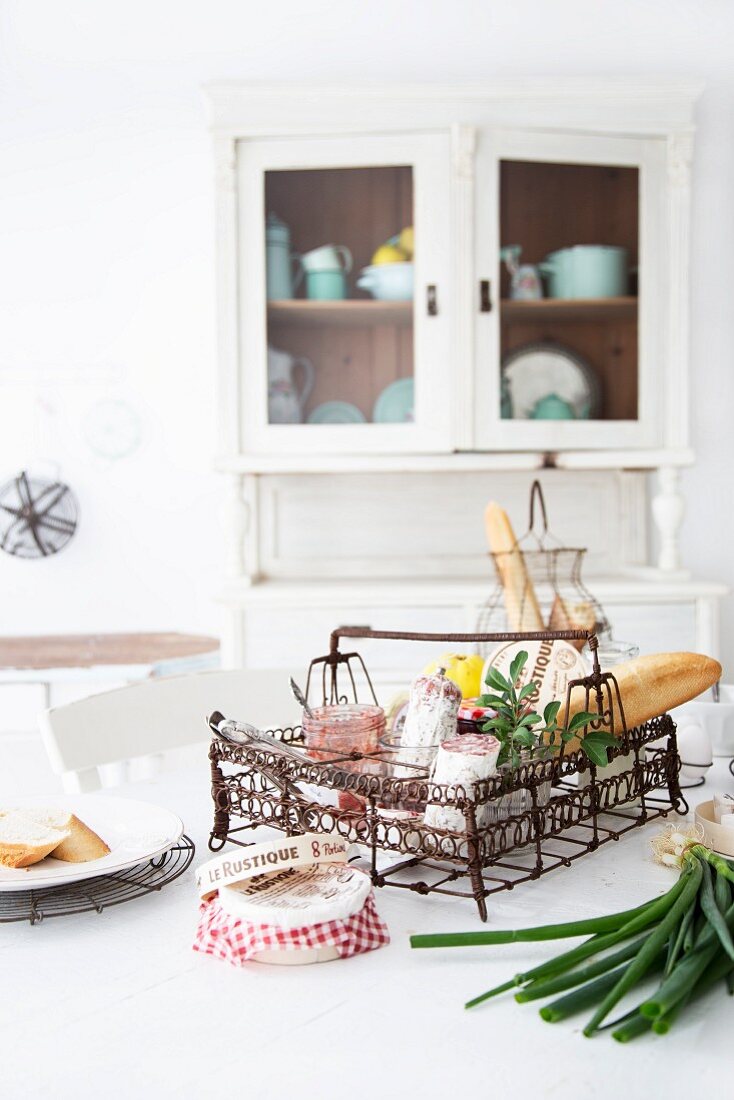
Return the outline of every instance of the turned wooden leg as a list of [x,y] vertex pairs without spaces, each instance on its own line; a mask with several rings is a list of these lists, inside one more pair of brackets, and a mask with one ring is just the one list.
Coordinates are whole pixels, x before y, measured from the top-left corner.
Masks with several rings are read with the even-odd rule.
[[685,513],[685,501],[680,489],[680,470],[676,467],[660,467],[658,474],[658,489],[652,500],[652,514],[659,536],[659,548],[657,564],[659,570],[681,576],[685,572],[681,568],[679,541],[679,532]]

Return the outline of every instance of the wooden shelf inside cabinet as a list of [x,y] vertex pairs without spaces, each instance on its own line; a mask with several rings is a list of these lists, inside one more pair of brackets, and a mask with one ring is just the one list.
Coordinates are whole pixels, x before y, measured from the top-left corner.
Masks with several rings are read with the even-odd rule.
[[638,300],[635,296],[587,299],[553,299],[523,300],[501,299],[501,317],[504,322],[550,321],[555,319],[567,321],[576,320],[580,322],[600,320],[612,320],[636,317]]
[[413,301],[384,301],[364,299],[326,301],[294,299],[268,302],[268,323],[303,327],[311,325],[321,327],[325,325],[351,326],[410,325],[413,319]]

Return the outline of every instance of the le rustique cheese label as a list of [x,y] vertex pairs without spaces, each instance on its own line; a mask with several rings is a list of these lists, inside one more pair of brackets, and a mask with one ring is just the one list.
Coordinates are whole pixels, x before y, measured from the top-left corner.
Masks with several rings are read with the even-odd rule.
[[251,845],[234,851],[225,853],[199,867],[196,872],[196,883],[201,898],[207,899],[217,892],[221,886],[226,886],[262,875],[294,868],[303,867],[316,863],[327,863],[346,862],[349,842],[343,838],[331,834],[309,833],[301,836],[286,837],[270,842]]

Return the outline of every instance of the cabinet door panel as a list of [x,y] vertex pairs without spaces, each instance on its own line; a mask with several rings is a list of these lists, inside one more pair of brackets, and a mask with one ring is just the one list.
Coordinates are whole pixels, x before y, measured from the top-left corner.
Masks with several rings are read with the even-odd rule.
[[481,131],[477,157],[477,279],[491,278],[496,291],[496,309],[476,315],[477,397],[475,408],[475,438],[479,449],[546,449],[646,447],[661,444],[663,427],[657,391],[664,366],[666,339],[665,147],[663,141],[515,131]]
[[447,368],[453,305],[451,285],[450,142],[448,133],[266,140],[238,143],[238,193],[243,449],[252,453],[446,451],[451,447],[450,375]]

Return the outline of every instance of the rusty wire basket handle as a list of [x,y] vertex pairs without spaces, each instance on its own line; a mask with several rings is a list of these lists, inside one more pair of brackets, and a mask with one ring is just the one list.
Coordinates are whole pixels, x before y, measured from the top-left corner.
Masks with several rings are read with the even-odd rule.
[[535,506],[536,496],[542,515],[543,529],[542,536],[548,535],[549,531],[547,513],[542,486],[539,480],[535,479],[532,484],[530,492],[529,519],[529,525],[527,534],[535,534]]
[[[542,485],[539,479],[535,479],[531,484],[529,503],[529,519],[528,528],[525,533],[515,540],[518,547],[530,538],[534,539],[538,546],[544,550],[548,549],[545,543],[558,544],[558,549],[566,549],[563,543],[549,528],[548,514]],[[542,520],[542,531],[537,532],[535,528],[536,512],[536,500]]]
[[354,683],[349,663],[354,657],[359,661],[375,703],[377,699],[371,678],[360,655],[356,653],[346,654],[340,651],[339,644],[341,639],[420,641],[452,643],[507,642],[536,641],[540,642],[567,641],[586,641],[592,656],[592,673],[588,679],[601,703],[601,684],[609,674],[602,674],[598,659],[598,639],[593,631],[582,629],[520,633],[512,632],[479,633],[475,632],[453,633],[377,630],[364,626],[340,626],[331,631],[328,655],[313,659],[309,667],[306,691],[307,698],[313,670],[318,665],[323,665],[324,677],[328,666],[331,676],[331,699],[336,702],[339,698],[336,687],[337,669],[340,664],[345,664]]
[[610,731],[615,731],[615,714],[619,720],[618,734],[626,734],[627,728],[619,686],[613,673],[601,671],[598,655],[598,637],[593,631],[581,629],[521,633],[513,632],[478,633],[443,633],[377,630],[364,626],[340,626],[331,631],[329,653],[312,661],[308,671],[307,694],[313,668],[320,663],[331,671],[331,699],[337,702],[339,698],[336,683],[338,665],[346,664],[354,687],[354,681],[349,664],[350,658],[358,658],[375,702],[377,698],[371,679],[360,654],[343,654],[339,648],[340,638],[460,643],[537,641],[542,642],[585,640],[591,653],[592,671],[588,676],[568,682],[566,693],[566,713],[570,712],[571,692],[577,687],[586,688],[587,710],[593,697],[602,725],[608,725]]
[[362,626],[339,626],[332,631],[330,637],[330,655],[339,660],[339,642],[340,638],[442,642],[459,642],[463,643],[486,642],[553,641],[557,640],[574,641],[586,640],[592,655],[592,663],[595,671],[600,671],[598,663],[598,639],[593,631],[582,629],[530,632],[525,633],[509,632],[479,633],[475,632],[459,633],[445,633],[398,631],[384,631]]

